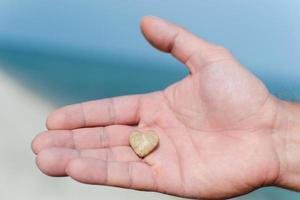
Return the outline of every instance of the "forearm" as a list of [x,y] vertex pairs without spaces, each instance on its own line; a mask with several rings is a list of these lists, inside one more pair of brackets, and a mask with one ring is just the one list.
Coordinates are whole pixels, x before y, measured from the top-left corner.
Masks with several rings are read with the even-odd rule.
[[287,102],[285,101],[280,101],[278,108],[277,122],[274,128],[274,133],[275,143],[279,158],[280,162],[280,166],[279,175],[275,185],[293,190],[300,191],[300,104]]

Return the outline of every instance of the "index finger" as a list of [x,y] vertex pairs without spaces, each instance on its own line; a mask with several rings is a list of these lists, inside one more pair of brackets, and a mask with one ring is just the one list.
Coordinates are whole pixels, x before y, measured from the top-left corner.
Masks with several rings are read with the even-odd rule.
[[66,129],[73,129],[87,127],[100,126],[104,126],[116,124],[125,124],[123,125],[137,124],[139,121],[139,110],[143,95],[131,95],[129,96],[125,96],[108,98],[100,100],[91,101],[67,106],[61,108],[55,111],[49,115],[46,125],[49,130]]

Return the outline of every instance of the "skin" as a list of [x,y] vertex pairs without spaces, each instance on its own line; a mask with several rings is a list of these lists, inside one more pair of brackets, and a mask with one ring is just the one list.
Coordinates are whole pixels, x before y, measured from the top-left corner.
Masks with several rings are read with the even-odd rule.
[[[299,169],[286,164],[291,158],[286,149],[287,116],[291,115],[287,108],[287,104],[271,95],[262,82],[248,71],[223,47],[209,43],[178,26],[155,17],[144,17],[141,23],[141,29],[147,40],[159,50],[170,53],[189,68],[190,74],[182,80],[168,87],[164,90],[146,94],[117,97],[71,105],[56,110],[48,117],[47,124],[48,130],[40,134],[33,140],[32,149],[37,156],[36,161],[40,170],[50,176],[68,176],[83,183],[115,186],[133,189],[153,191],[190,198],[213,199],[221,199],[239,196],[264,186],[275,185],[298,190],[299,184],[296,180],[292,188],[287,173],[292,178],[291,168],[298,173]],[[129,146],[129,135],[134,128],[141,131],[155,130],[161,140],[157,149],[143,159],[139,158]]]

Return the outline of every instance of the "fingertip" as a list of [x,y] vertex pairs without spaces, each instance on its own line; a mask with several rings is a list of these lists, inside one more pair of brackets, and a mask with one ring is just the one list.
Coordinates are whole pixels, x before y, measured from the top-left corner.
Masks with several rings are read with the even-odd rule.
[[152,29],[153,29],[154,26],[158,26],[162,24],[167,24],[167,21],[164,20],[156,16],[144,16],[141,20],[141,28],[143,32],[143,33],[147,33],[148,32]]
[[144,26],[142,25],[147,25],[147,23],[150,23],[157,20],[162,20],[162,19],[156,16],[148,15],[147,16],[143,16],[141,20],[141,25]]
[[38,146],[37,148],[38,145],[36,140],[37,136],[34,136],[36,137],[32,139],[31,145],[31,149],[34,154],[37,154],[37,150]]
[[36,163],[41,172],[42,172],[46,175],[51,176],[64,175],[59,171],[55,169],[55,160],[56,160],[53,154],[49,153],[49,151],[45,150],[39,153],[36,158]]
[[80,104],[69,105],[65,106],[54,111],[49,115],[46,121],[46,126],[48,130],[57,130],[72,129],[79,128],[85,126],[85,117],[84,119],[82,104],[78,103]]
[[44,133],[42,133],[44,132],[40,133],[36,136],[35,137],[32,141],[31,144],[31,148],[33,152],[33,153],[37,155],[41,150],[41,146],[42,146],[41,142],[45,141],[43,140],[44,136]]
[[66,175],[65,170],[68,164],[72,159],[76,159],[78,157],[78,153],[74,150],[70,149],[50,148],[51,149],[46,149],[39,152],[36,158],[36,163],[39,169],[45,174],[49,176],[64,176]]
[[178,28],[174,26],[170,23],[167,21],[155,16],[146,16],[142,18],[141,23],[141,30],[145,37],[151,45],[160,50],[164,52],[170,52],[170,42],[176,35],[178,31]]
[[63,109],[59,109],[54,111],[48,116],[48,117],[46,121],[46,128],[49,130],[62,129],[64,124],[65,124],[66,120],[66,114],[61,110]]
[[62,130],[53,130],[51,131],[45,131],[38,134],[33,140],[31,144],[32,151],[36,154],[37,154],[43,150],[46,149],[58,147],[67,148],[72,148],[74,147],[74,143],[72,139],[73,137],[71,132]]

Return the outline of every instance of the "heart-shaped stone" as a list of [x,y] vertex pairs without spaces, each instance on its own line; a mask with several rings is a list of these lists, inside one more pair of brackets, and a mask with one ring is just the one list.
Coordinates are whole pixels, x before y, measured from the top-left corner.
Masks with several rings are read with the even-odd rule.
[[138,156],[143,158],[154,150],[158,144],[159,140],[159,136],[153,131],[149,131],[141,132],[135,130],[131,133],[129,141],[131,146],[135,152]]

